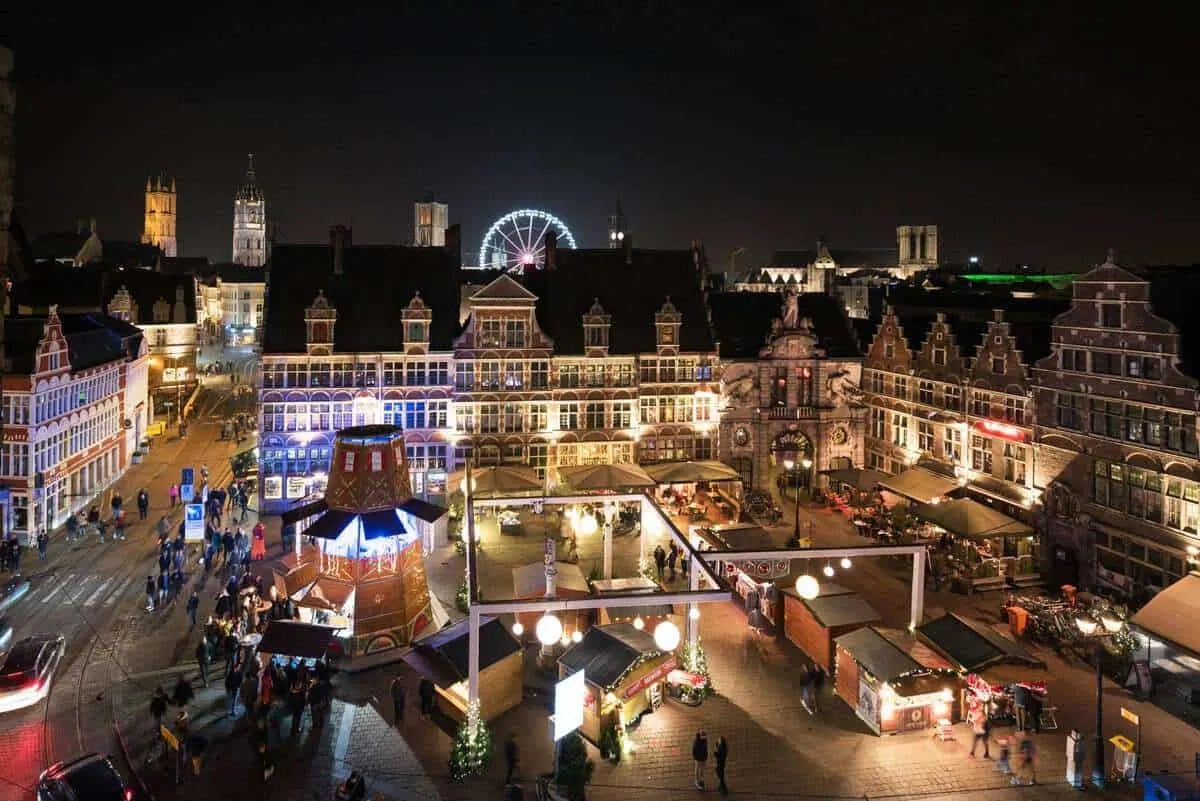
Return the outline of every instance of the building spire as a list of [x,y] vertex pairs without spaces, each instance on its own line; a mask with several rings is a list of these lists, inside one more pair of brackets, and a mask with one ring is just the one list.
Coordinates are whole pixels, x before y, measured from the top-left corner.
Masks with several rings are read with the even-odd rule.
[[1107,251],[1107,263],[1113,265],[1117,265],[1117,254],[1115,248],[1109,248]]
[[247,181],[250,184],[255,183],[254,154],[249,152],[248,157],[248,168],[246,173]]

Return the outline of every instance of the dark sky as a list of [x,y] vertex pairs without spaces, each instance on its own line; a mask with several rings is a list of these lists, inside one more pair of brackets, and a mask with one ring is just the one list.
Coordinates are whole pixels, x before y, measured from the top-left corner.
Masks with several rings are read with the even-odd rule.
[[995,10],[945,15],[964,3],[607,3],[438,2],[363,13],[341,4],[176,5],[120,20],[105,14],[108,4],[45,4],[37,11],[0,12],[0,37],[17,52],[18,205],[31,232],[70,228],[79,217],[97,217],[103,237],[133,238],[140,234],[144,178],[162,168],[178,178],[181,254],[229,259],[232,196],[249,150],[257,154],[259,180],[283,241],[325,241],[330,223],[352,224],[356,243],[405,242],[411,235],[412,201],[432,191],[447,201],[471,251],[493,218],[524,205],[546,208],[566,220],[583,246],[602,244],[608,212],[620,196],[638,246],[683,247],[700,237],[716,267],[724,267],[733,248],[748,248],[738,267],[766,260],[773,249],[808,247],[820,236],[841,247],[889,246],[896,223],[937,223],[952,257],[981,253],[988,261],[1074,268],[1099,261],[1111,245],[1130,263],[1200,260],[1194,225],[1200,217],[1200,163],[1190,25],[1181,19],[1116,13],[1130,4],[985,4]]

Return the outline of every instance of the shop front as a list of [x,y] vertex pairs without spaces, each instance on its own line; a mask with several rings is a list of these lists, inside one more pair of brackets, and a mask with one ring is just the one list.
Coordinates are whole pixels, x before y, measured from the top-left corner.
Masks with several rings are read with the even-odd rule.
[[598,745],[605,730],[611,728],[624,732],[643,715],[656,709],[661,705],[668,676],[679,666],[674,652],[664,652],[658,648],[651,633],[626,623],[617,623],[604,626],[594,626],[559,658],[559,676],[563,678],[581,669],[585,671],[586,692],[583,721],[580,733],[591,742]]
[[962,680],[949,663],[905,633],[867,626],[836,638],[836,660],[835,689],[837,695],[848,704],[872,731],[880,735],[928,729],[960,720]]

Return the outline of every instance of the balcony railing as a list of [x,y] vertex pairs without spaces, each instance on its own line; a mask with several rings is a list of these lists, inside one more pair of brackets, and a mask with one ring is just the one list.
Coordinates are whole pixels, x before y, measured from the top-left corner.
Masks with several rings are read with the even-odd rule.
[[811,406],[801,406],[799,407],[771,407],[764,410],[767,418],[774,420],[797,420],[813,418],[817,416],[817,411],[815,407]]

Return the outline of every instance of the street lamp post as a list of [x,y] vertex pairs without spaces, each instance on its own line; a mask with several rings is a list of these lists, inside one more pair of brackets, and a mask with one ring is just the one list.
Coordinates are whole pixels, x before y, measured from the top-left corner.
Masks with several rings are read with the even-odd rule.
[[[792,539],[788,544],[792,547],[798,547],[800,540],[799,492],[798,486],[795,491],[794,527]],[[792,472],[795,467],[795,462],[791,459],[784,459],[784,465],[788,478],[788,483],[792,483]]]
[[1124,627],[1124,621],[1106,614],[1102,616],[1099,625],[1094,618],[1082,615],[1076,618],[1075,623],[1084,636],[1094,641],[1094,651],[1093,656],[1096,664],[1095,737],[1095,747],[1093,763],[1092,782],[1097,788],[1104,789],[1106,780],[1103,727],[1103,670],[1104,640],[1120,632]]

